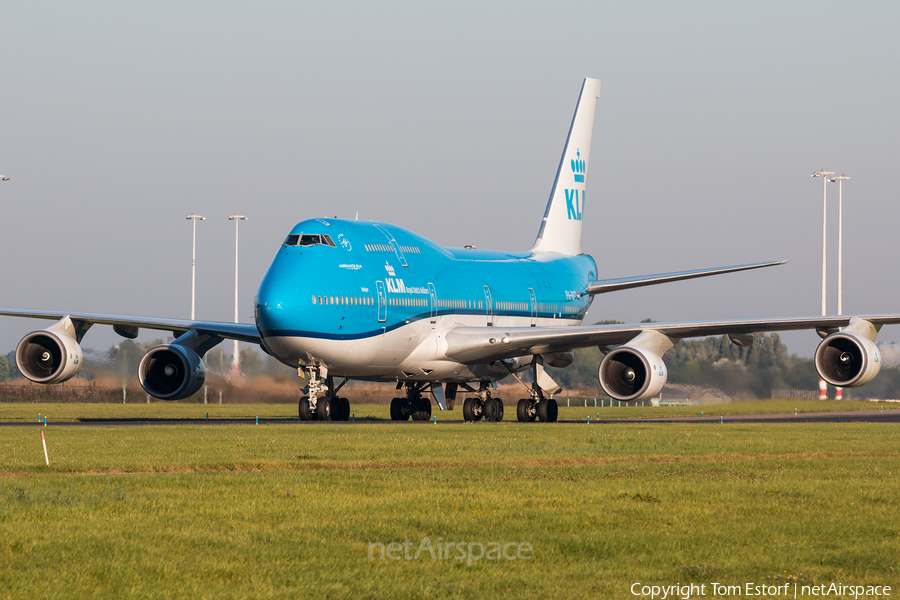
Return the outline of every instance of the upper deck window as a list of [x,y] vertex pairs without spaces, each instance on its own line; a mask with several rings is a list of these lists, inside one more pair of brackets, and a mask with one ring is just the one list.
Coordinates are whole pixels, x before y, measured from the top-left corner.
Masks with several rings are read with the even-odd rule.
[[326,234],[289,234],[282,245],[289,246],[307,246],[324,245],[334,247],[335,245],[330,236]]

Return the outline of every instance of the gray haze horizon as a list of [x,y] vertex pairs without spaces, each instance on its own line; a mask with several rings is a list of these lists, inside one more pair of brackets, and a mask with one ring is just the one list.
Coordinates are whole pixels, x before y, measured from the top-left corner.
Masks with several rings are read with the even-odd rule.
[[[853,177],[844,186],[844,314],[900,313],[900,280],[886,265],[900,250],[892,159],[897,149],[900,40],[894,32],[900,4],[823,2],[547,4],[457,2],[449,5],[392,2],[379,4],[274,2],[257,5],[228,1],[138,4],[91,2],[73,4],[3,3],[0,43],[0,172],[12,178],[0,183],[0,243],[5,259],[0,307],[190,318],[191,212],[208,217],[197,226],[197,319],[233,321],[234,224],[226,219],[233,212],[250,217],[240,225],[240,321],[251,322],[255,290],[286,233],[300,220],[323,216],[385,221],[411,229],[443,245],[527,251],[537,233],[583,77],[601,78],[587,188],[582,248],[597,260],[600,279],[788,258],[783,267],[598,296],[586,319],[682,321],[815,315],[820,313],[822,182],[808,176],[820,167]],[[837,185],[828,184],[828,313],[836,314]],[[23,335],[50,322],[2,317],[0,321],[0,354],[13,350]],[[813,331],[781,334],[791,353],[811,357],[819,338]],[[103,351],[121,340],[108,326],[94,326],[82,346]],[[900,340],[897,327],[885,327],[878,341]],[[166,334],[143,330],[141,342]]]

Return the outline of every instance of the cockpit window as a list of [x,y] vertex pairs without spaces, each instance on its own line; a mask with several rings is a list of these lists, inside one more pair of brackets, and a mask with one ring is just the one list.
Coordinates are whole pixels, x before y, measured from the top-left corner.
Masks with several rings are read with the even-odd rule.
[[289,246],[307,246],[324,245],[334,247],[335,245],[330,236],[326,234],[289,234],[282,245]]

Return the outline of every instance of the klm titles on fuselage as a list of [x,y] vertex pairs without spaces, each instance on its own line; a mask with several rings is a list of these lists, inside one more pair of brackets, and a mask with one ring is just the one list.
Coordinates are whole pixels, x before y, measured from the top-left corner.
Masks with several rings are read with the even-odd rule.
[[[567,209],[567,218],[570,220],[582,220],[582,215],[585,196],[584,190],[574,189],[564,189]],[[577,157],[569,162],[572,170],[575,183],[584,183],[586,167],[584,160],[580,159],[580,150],[576,150]]]

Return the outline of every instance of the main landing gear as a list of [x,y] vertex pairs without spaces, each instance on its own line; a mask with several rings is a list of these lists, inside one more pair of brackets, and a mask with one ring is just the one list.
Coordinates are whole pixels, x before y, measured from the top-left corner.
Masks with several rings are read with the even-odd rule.
[[538,398],[528,398],[519,400],[517,407],[517,420],[520,422],[534,422],[537,418],[542,422],[556,422],[558,419],[558,403],[553,399],[544,398],[541,393]]
[[[422,392],[431,385],[430,383],[416,382],[408,382],[405,384],[406,390],[406,398],[393,398],[390,407],[390,416],[393,421],[406,421],[411,418],[415,421],[427,421],[431,419],[431,413],[432,406],[430,401],[427,397],[423,397]],[[402,384],[398,384],[399,390]]]
[[558,403],[553,399],[544,397],[543,389],[537,383],[541,378],[541,372],[543,368],[542,360],[536,356],[533,362],[533,382],[530,387],[519,377],[517,373],[512,372],[513,376],[529,390],[531,397],[519,400],[517,407],[517,421],[522,422],[534,422],[537,418],[542,422],[556,422],[558,418]]
[[483,418],[488,421],[497,422],[503,420],[504,410],[504,406],[500,398],[492,398],[490,394],[490,389],[487,382],[481,382],[479,389],[476,393],[477,397],[466,398],[463,405],[463,414],[465,422],[472,422],[477,421]]
[[350,404],[347,398],[338,397],[337,393],[347,380],[345,378],[336,388],[332,377],[328,376],[326,367],[309,367],[298,369],[298,374],[309,382],[306,390],[308,395],[304,395],[299,401],[298,410],[300,420],[307,421],[313,420],[326,421],[349,421],[350,415]]

